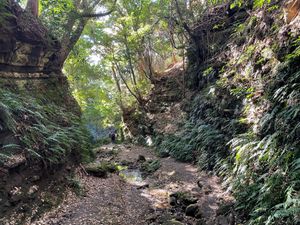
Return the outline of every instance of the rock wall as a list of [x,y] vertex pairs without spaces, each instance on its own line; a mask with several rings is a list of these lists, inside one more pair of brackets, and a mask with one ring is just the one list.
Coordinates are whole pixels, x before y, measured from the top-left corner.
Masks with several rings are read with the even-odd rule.
[[[70,172],[68,168],[74,162],[74,158],[69,157],[66,163],[61,162],[50,165],[44,160],[32,160],[21,140],[23,135],[29,132],[29,126],[35,127],[39,122],[30,116],[35,114],[42,117],[49,116],[43,121],[48,121],[43,124],[49,131],[56,131],[53,127],[57,124],[58,129],[73,127],[74,124],[61,116],[54,111],[69,112],[79,118],[80,114],[80,108],[71,94],[67,80],[60,68],[57,55],[61,47],[59,42],[50,36],[46,28],[42,26],[38,19],[26,12],[12,0],[8,0],[0,12],[0,128],[0,224],[18,222],[18,224],[30,223],[31,219],[58,202],[62,192],[63,186],[66,180],[64,176]],[[9,113],[4,100],[7,92],[14,102],[28,108],[28,114],[23,114],[11,108],[12,112]],[[18,119],[14,131],[9,125],[9,120],[8,116],[17,117]],[[45,111],[43,115],[38,111],[39,109],[50,107],[56,110],[49,110],[53,115]],[[44,134],[37,134],[36,139],[42,143]],[[17,132],[23,125],[23,133]],[[42,146],[35,148],[43,151]],[[33,107],[36,111],[32,112]],[[13,146],[8,148],[5,146]]]
[[61,47],[59,42],[50,36],[46,28],[41,25],[39,21],[30,14],[24,11],[18,4],[13,1],[9,1],[9,3],[4,9],[8,15],[0,26],[0,87],[9,88],[16,90],[26,90],[33,94],[47,94],[49,91],[53,93],[51,101],[61,101],[61,105],[67,107],[79,113],[79,109],[76,102],[71,96],[66,78],[62,73],[59,64],[57,55]]
[[60,44],[48,34],[46,28],[41,25],[38,20],[31,15],[23,10],[18,4],[10,0],[4,9],[6,14],[4,21],[0,26],[1,27],[0,46],[0,55],[1,71],[14,72],[28,72],[32,73],[45,72],[49,72],[54,70],[58,70],[56,58],[56,54],[60,48]]

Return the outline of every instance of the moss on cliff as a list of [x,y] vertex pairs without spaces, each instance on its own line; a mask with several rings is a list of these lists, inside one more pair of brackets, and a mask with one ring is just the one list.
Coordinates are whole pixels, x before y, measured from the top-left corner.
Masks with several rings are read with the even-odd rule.
[[[189,107],[189,114],[185,125],[180,133],[160,139],[157,143],[159,152],[163,154],[168,153],[181,160],[197,161],[201,168],[212,169],[224,178],[224,182],[236,197],[235,207],[242,223],[259,225],[268,224],[299,224],[300,202],[299,169],[300,147],[299,143],[300,131],[299,61],[299,31],[297,23],[285,24],[283,18],[281,3],[276,2],[262,9],[252,10],[246,21],[238,21],[233,24],[231,38],[224,40],[223,51],[199,65],[195,59],[191,58],[187,76],[191,87],[197,89]],[[192,53],[189,57],[196,57]]]

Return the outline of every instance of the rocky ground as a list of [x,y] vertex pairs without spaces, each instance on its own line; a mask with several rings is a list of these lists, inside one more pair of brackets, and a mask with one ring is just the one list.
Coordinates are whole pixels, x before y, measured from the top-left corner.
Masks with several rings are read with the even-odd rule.
[[[47,214],[42,218],[34,223],[35,225],[48,224],[54,225],[75,224],[132,225],[137,225],[148,224],[155,225],[162,224],[166,225],[171,224],[175,224],[197,225],[204,224],[219,225],[234,224],[230,210],[230,206],[232,199],[221,187],[219,180],[216,176],[200,173],[195,166],[189,164],[177,162],[171,158],[166,158],[158,159],[152,149],[133,145],[108,145],[97,149],[97,157],[96,161],[93,165],[104,163],[114,165],[115,169],[111,169],[105,172],[91,175],[89,166],[79,167],[76,174],[76,178],[83,188],[80,197],[70,192],[60,206]],[[228,214],[226,216],[218,214]]]

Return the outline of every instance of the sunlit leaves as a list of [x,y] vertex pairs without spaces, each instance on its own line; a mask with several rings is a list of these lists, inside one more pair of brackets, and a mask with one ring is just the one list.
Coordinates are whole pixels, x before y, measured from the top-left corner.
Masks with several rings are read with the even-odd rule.
[[254,8],[261,8],[264,4],[269,3],[272,1],[270,0],[254,0]]
[[67,22],[70,17],[75,15],[71,15],[72,10],[75,8],[73,2],[73,0],[41,0],[40,2],[42,10],[40,17],[44,24],[45,24],[52,34],[59,38],[61,38],[65,30],[64,31],[64,26]]

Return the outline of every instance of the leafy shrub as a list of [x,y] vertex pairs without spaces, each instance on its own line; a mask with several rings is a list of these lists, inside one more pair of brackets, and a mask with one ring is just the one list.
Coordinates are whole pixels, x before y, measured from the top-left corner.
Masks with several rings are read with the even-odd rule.
[[[259,8],[263,7],[263,6],[271,3],[271,0],[255,0],[250,2],[253,3],[253,7],[255,8]],[[231,3],[231,8],[233,8],[237,6],[240,7],[245,4],[249,4],[249,2],[244,0],[234,0],[232,4]]]

